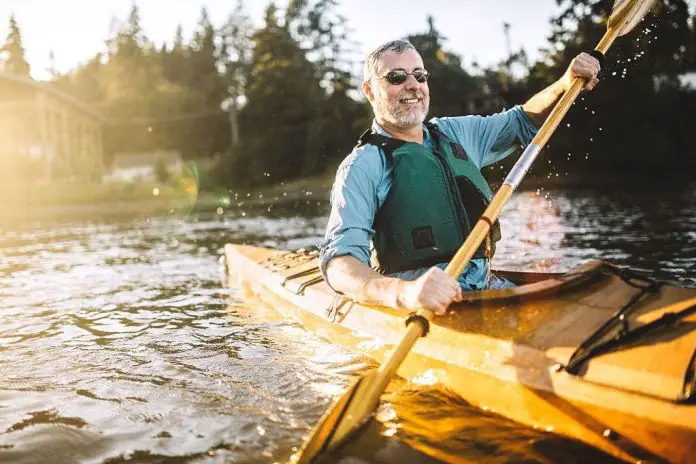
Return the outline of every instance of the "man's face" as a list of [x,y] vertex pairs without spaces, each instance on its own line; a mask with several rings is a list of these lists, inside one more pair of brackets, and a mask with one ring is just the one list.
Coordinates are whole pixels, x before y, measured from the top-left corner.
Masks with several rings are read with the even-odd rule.
[[389,71],[402,70],[411,73],[417,70],[424,70],[422,59],[415,50],[409,49],[400,54],[393,51],[388,51],[382,54],[380,58],[381,65],[378,69],[377,75],[372,77],[364,86],[364,90],[373,107],[377,119],[383,119],[398,127],[406,129],[421,125],[426,118],[429,108],[429,90],[427,82],[419,83],[413,75],[408,75],[405,81],[401,84],[390,84],[384,77]]

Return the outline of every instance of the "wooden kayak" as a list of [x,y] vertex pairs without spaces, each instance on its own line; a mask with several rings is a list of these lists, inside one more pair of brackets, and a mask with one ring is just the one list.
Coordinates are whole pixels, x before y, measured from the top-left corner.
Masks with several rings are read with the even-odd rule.
[[[696,290],[657,281],[602,261],[591,261],[568,273],[495,272],[517,283],[518,288],[467,292],[465,301],[452,307],[448,315],[435,318],[426,337],[418,341],[398,372],[405,379],[426,375],[454,391],[469,403],[522,423],[583,441],[626,461],[687,463],[696,461]],[[316,250],[285,251],[229,244],[224,247],[230,286],[242,283],[260,298],[328,340],[382,362],[404,333],[405,313],[388,308],[365,306],[335,295],[320,276]]]

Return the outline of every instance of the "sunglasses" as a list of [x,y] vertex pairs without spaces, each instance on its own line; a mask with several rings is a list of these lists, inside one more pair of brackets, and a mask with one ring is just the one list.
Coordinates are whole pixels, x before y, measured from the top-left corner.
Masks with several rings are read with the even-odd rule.
[[385,79],[389,84],[394,85],[400,85],[404,83],[407,79],[409,75],[413,75],[418,83],[423,83],[427,82],[429,75],[428,71],[419,69],[409,72],[403,69],[396,69],[386,73],[384,76],[380,77]]

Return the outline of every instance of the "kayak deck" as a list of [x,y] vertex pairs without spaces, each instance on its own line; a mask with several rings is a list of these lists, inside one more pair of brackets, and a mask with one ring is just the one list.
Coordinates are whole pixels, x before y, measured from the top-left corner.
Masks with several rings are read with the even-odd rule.
[[[473,405],[491,410],[519,422],[577,438],[628,461],[664,459],[673,462],[687,462],[696,450],[696,406],[689,390],[693,375],[696,340],[696,314],[683,312],[696,304],[696,290],[666,285],[652,286],[649,281],[599,261],[592,261],[569,273],[558,274],[497,272],[519,284],[518,288],[466,293],[466,300],[432,322],[428,336],[420,339],[398,372],[406,378],[426,376],[449,387]],[[227,244],[225,251],[230,278],[243,280],[257,295],[324,338],[382,362],[403,334],[405,313],[388,308],[376,308],[337,298],[318,273],[316,253],[305,251],[293,253]],[[666,313],[680,313],[683,317],[638,336],[628,344],[607,347],[601,354],[584,359],[577,357],[625,332],[660,319]],[[582,345],[633,299],[624,315],[591,345]],[[580,359],[569,373],[569,362]]]

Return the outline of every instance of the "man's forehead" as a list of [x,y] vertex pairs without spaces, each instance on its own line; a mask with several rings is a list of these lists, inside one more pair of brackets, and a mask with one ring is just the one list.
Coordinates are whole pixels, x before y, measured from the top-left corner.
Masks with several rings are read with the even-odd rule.
[[423,62],[421,56],[414,49],[408,49],[400,53],[398,53],[392,50],[387,51],[381,54],[379,61],[382,70],[388,70],[397,68],[401,68],[409,71],[418,68],[423,68]]

